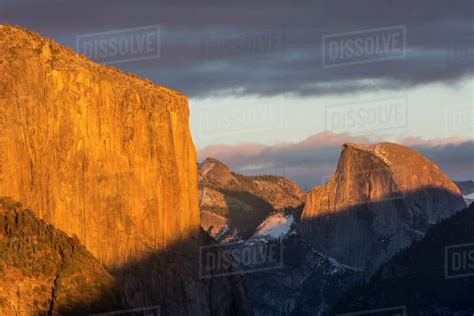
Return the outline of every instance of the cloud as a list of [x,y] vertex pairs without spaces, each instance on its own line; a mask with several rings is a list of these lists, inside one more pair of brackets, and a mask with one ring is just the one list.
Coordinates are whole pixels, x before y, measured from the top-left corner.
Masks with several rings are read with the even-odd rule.
[[[326,181],[335,171],[341,150],[341,146],[345,143],[356,143],[371,144],[383,141],[382,139],[373,139],[363,136],[355,136],[345,133],[338,134],[331,132],[324,132],[312,136],[300,142],[280,144],[269,146],[257,144],[227,145],[214,145],[206,147],[198,151],[198,159],[201,163],[206,157],[212,157],[222,161],[234,171],[250,175],[263,174],[273,174],[285,176],[293,180],[305,189],[318,185]],[[456,138],[426,140],[419,138],[405,138],[398,142],[404,145],[409,146],[436,163],[449,177],[459,180],[474,179],[474,144],[472,140],[466,141]]]
[[[161,28],[161,53],[158,59],[116,65],[126,71],[130,71],[181,91],[191,97],[204,97],[220,94],[264,96],[282,94],[295,94],[301,96],[348,93],[381,89],[395,90],[435,82],[451,84],[472,73],[472,16],[473,2],[469,0],[423,0],[405,1],[383,0],[267,0],[253,1],[203,0],[198,2],[189,0],[137,0],[133,1],[117,0],[0,0],[0,15],[3,21],[28,27],[74,48],[78,35],[160,24]],[[322,65],[323,52],[322,48],[323,36],[339,33],[388,27],[402,25],[407,32],[402,44],[406,43],[404,58],[325,69]],[[356,35],[349,35],[349,39],[356,39]]]
[[434,141],[434,143],[429,141],[425,144],[419,144],[411,147],[419,152],[437,164],[444,173],[454,180],[470,180],[474,179],[474,141],[462,141],[456,140],[451,143],[440,141]]

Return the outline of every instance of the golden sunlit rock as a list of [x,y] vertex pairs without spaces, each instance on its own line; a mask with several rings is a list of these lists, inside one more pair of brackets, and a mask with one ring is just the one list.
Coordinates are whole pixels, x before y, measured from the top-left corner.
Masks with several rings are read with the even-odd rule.
[[19,28],[0,25],[0,196],[9,196],[31,209],[41,218],[71,235],[76,234],[81,242],[108,268],[140,257],[154,249],[162,249],[180,240],[197,235],[199,228],[196,164],[195,152],[188,125],[189,112],[186,97],[179,93],[133,76],[124,74],[113,68],[96,64],[51,41]]
[[398,251],[410,245],[412,241],[421,238],[429,226],[453,214],[466,206],[459,189],[435,164],[412,149],[397,144],[383,143],[369,146],[354,144],[345,144],[335,173],[326,184],[313,188],[307,198],[301,218],[300,231],[318,251],[327,254],[342,263],[367,272],[375,270],[384,262]]

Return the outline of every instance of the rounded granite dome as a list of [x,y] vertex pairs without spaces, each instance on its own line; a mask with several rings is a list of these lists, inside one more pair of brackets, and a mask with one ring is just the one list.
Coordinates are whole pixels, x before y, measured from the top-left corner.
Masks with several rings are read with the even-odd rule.
[[455,184],[431,161],[412,149],[394,143],[382,143],[373,145],[344,144],[336,171],[327,184],[313,188],[307,199],[301,218],[300,231],[313,245],[318,250],[333,257],[340,262],[369,272],[374,270],[399,250],[410,245],[412,241],[421,237],[430,225],[450,216],[466,206],[461,193]]

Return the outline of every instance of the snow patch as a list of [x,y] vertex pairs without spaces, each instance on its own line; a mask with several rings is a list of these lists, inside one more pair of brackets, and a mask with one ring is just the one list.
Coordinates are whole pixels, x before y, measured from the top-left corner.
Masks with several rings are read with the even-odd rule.
[[469,200],[474,200],[474,193],[471,193],[471,194],[463,196],[465,200],[466,199]]
[[425,234],[425,232],[415,229],[411,228],[407,226],[408,227],[405,227],[407,231],[413,232],[422,236],[426,235]]
[[266,237],[277,238],[285,236],[286,234],[290,232],[291,226],[294,220],[293,215],[289,214],[290,215],[285,215],[281,213],[276,213],[278,214],[273,214],[269,216],[258,226],[257,231],[251,238],[262,237]]
[[474,202],[474,193],[471,193],[471,194],[464,196],[463,197],[465,201],[468,206]]
[[325,257],[331,262],[332,267],[330,268],[332,269],[328,271],[328,274],[332,275],[347,271],[348,270],[356,271],[358,270],[354,268],[344,264],[340,263],[334,259],[329,257]]
[[313,249],[312,250],[312,251],[323,258],[327,260],[331,263],[331,268],[327,273],[331,275],[336,274],[340,272],[344,272],[348,270],[356,271],[358,272],[362,272],[362,270],[355,268],[339,262],[335,259],[331,257],[325,255]]
[[230,229],[229,226],[225,225],[218,234],[215,238],[215,240],[219,241]]
[[377,157],[384,161],[386,165],[391,166],[391,162],[388,159],[388,154],[387,152],[383,150],[382,146],[378,145],[376,145],[374,149],[374,152]]

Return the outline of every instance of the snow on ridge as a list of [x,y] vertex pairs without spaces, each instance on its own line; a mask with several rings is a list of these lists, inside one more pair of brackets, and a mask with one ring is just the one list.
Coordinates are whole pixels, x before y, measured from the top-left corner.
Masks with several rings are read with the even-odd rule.
[[384,150],[380,144],[378,144],[374,146],[374,152],[376,156],[382,160],[383,160],[386,165],[391,166],[391,162],[388,159],[388,153]]
[[292,224],[294,220],[293,215],[289,214],[290,215],[285,215],[282,213],[276,213],[278,214],[273,214],[267,217],[258,227],[256,233],[251,238],[260,237],[267,237],[276,238],[284,236],[290,232]]
[[363,270],[355,268],[339,262],[335,259],[326,255],[323,254],[313,249],[312,249],[314,253],[318,254],[318,255],[327,260],[331,263],[332,267],[332,269],[327,273],[330,274],[335,274],[340,271],[349,270],[361,272]]
[[474,193],[471,193],[471,194],[464,196],[463,197],[465,201],[468,206],[474,202]]
[[346,271],[344,270],[360,271],[360,270],[355,268],[339,262],[332,258],[328,257],[326,257],[331,264],[332,266],[332,268],[329,272],[328,270],[328,274],[332,275],[341,272]]
[[467,199],[474,200],[474,193],[472,193],[463,197],[465,198],[463,199]]

